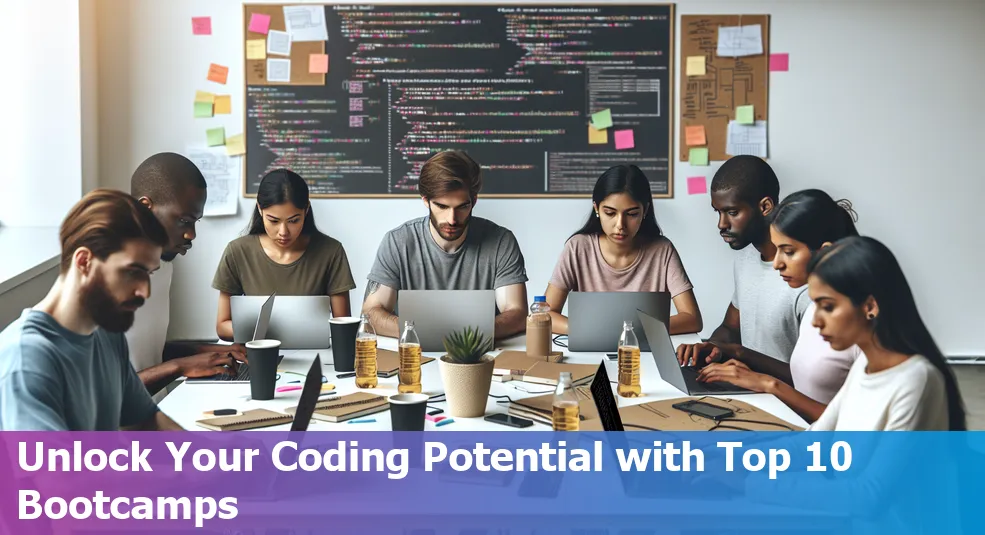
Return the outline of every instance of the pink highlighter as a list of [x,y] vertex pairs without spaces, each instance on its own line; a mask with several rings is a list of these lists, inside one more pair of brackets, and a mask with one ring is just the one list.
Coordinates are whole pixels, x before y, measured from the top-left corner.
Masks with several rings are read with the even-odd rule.
[[436,423],[446,418],[447,417],[438,415],[434,416],[426,414],[425,416],[426,420]]

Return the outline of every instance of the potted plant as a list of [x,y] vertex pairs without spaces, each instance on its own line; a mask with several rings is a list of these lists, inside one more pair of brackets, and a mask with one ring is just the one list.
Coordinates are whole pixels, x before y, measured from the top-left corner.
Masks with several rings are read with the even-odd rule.
[[494,359],[485,354],[493,349],[493,341],[485,337],[483,333],[476,328],[467,327],[462,331],[449,334],[442,340],[447,353],[439,359],[439,367],[445,391],[449,415],[456,417],[477,417],[484,416],[494,368]]

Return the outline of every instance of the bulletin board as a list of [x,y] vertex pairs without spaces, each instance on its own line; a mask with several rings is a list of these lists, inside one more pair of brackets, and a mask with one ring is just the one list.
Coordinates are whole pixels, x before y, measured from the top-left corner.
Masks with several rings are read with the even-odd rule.
[[[270,37],[249,29],[255,13],[270,16],[269,30],[286,31],[284,4],[244,4],[245,124],[244,196],[255,196],[262,176],[276,168],[292,169],[307,180],[312,197],[416,197],[420,169],[430,156],[444,150],[464,150],[482,166],[484,197],[589,197],[600,174],[613,165],[632,162],[646,173],[655,197],[673,196],[674,67],[674,5],[657,3],[538,4],[523,2],[461,2],[455,4],[401,3],[398,11],[393,4],[304,4],[321,10],[307,15],[325,24],[328,40],[291,42],[290,82],[268,82],[267,75],[267,59],[246,59],[248,45]],[[328,74],[309,74],[310,55],[327,54]],[[592,131],[591,116],[609,109],[611,126]]]
[[[690,147],[685,143],[687,126],[704,125],[710,160],[724,161],[730,157],[726,150],[726,140],[729,121],[735,118],[736,106],[753,105],[755,121],[768,121],[769,61],[769,15],[685,15],[681,17],[680,78],[680,161],[688,161]],[[763,53],[751,56],[721,57],[717,55],[718,27],[746,26],[760,24]],[[685,69],[687,57],[705,56],[706,75],[688,76]]]

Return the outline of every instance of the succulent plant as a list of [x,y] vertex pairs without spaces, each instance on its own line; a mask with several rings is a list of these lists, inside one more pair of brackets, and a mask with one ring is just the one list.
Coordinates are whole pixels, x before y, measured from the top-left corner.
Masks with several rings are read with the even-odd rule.
[[487,338],[478,328],[467,327],[463,330],[451,333],[443,339],[443,344],[447,354],[447,360],[453,363],[462,364],[476,364],[480,362],[485,354],[493,349],[493,341]]

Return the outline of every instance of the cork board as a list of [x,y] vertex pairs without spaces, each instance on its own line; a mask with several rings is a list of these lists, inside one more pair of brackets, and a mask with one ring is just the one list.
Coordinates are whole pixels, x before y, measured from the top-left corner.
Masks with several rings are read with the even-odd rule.
[[[726,149],[727,128],[730,119],[734,119],[735,107],[753,104],[755,120],[768,120],[769,58],[769,15],[686,15],[681,17],[680,78],[680,161],[688,161],[690,147],[686,143],[685,127],[704,125],[710,160],[722,161],[729,158]],[[717,57],[718,27],[723,26],[745,26],[761,24],[762,34],[763,54],[754,56],[732,57]],[[687,57],[704,55],[706,59],[706,75],[686,76]]]
[[323,54],[325,50],[324,42],[291,42],[291,56],[268,55],[268,58],[283,59],[291,59],[291,82],[267,82],[266,77],[266,59],[246,59],[246,41],[262,39],[266,41],[266,35],[249,31],[250,20],[253,13],[265,14],[270,16],[270,23],[269,30],[286,31],[286,24],[282,5],[244,5],[244,12],[243,25],[244,37],[242,45],[245,70],[246,86],[285,85],[325,85],[325,74],[309,74],[309,54]]

